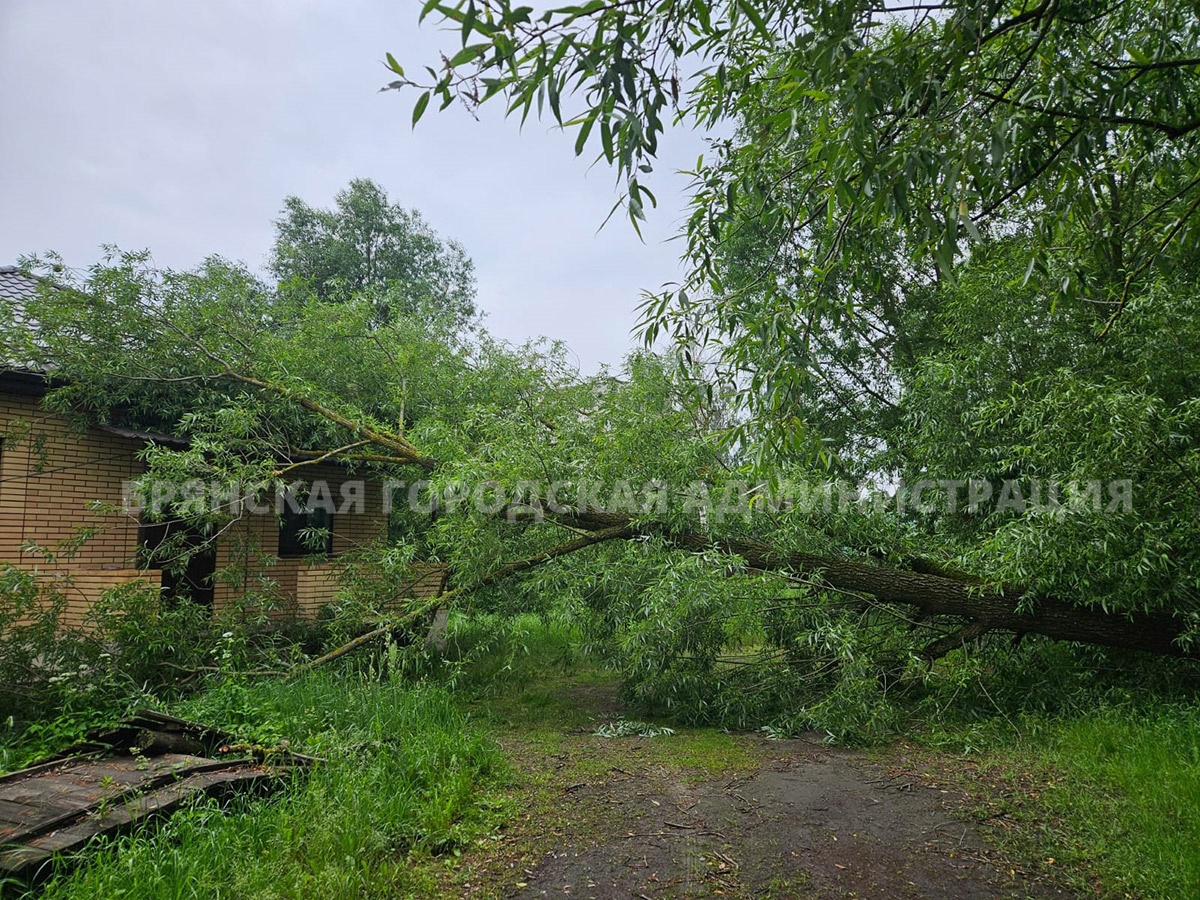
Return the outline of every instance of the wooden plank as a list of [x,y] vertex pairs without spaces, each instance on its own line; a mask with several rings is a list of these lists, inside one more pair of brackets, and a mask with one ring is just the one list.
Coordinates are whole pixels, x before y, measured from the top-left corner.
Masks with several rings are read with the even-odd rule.
[[236,760],[213,761],[197,757],[170,755],[156,760],[145,760],[134,758],[115,758],[90,762],[84,767],[64,767],[74,780],[43,783],[40,787],[58,798],[59,813],[53,814],[50,803],[28,801],[42,808],[40,815],[7,839],[12,843],[35,844],[37,836],[56,831],[90,813],[97,807],[116,807],[138,801],[147,792],[192,776],[244,767],[244,762]]
[[129,798],[129,802],[104,806],[102,816],[95,810],[73,818],[52,831],[30,837],[19,847],[0,853],[0,869],[17,874],[27,873],[49,860],[54,854],[78,848],[97,835],[115,835],[127,832],[141,821],[170,814],[185,802],[201,795],[218,793],[234,785],[250,790],[261,787],[263,783],[277,780],[277,772],[252,761],[242,761],[241,765],[226,765],[223,770],[213,770],[160,788],[150,793]]
[[[18,823],[22,822],[29,812],[36,808],[25,804],[12,801],[5,799],[0,799],[0,822],[7,823]],[[3,834],[3,825],[0,825],[0,834]]]
[[[0,845],[0,872],[25,877],[36,874],[47,860],[60,852],[78,849],[94,836],[123,833],[148,818],[167,815],[191,798],[205,794],[220,795],[230,791],[256,791],[281,782],[280,773],[313,762],[312,758],[285,752],[278,754],[279,765],[268,765],[259,757],[215,758],[190,752],[174,752],[175,748],[199,747],[219,757],[237,740],[227,733],[145,710],[113,728],[90,732],[86,743],[75,745],[82,755],[52,759],[25,770],[0,777]],[[129,754],[129,748],[158,747],[156,755]]]
[[68,812],[73,808],[77,808],[75,804],[56,798],[35,797],[31,802],[16,801],[9,799],[0,799],[0,817],[9,822],[25,825],[39,817],[45,817],[48,811],[51,815]]

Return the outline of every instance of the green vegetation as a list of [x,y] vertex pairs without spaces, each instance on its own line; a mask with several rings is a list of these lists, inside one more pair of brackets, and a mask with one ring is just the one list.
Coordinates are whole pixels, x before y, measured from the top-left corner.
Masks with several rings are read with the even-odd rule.
[[[285,681],[228,674],[209,678],[201,691],[165,704],[173,714],[219,725],[265,747],[281,742],[326,762],[270,798],[197,805],[157,827],[95,846],[60,868],[38,895],[46,898],[195,896],[196,884],[227,897],[301,897],[450,896],[479,879],[498,895],[568,833],[626,826],[606,812],[564,803],[564,791],[622,768],[635,739],[638,765],[688,784],[755,770],[763,758],[747,735],[655,717],[647,707],[623,703],[620,673],[583,649],[579,627],[566,616],[453,615],[444,653],[391,645],[365,657]],[[960,785],[974,795],[969,817],[1015,825],[990,831],[1014,858],[1106,896],[1184,897],[1197,882],[1200,712],[1182,698],[1195,690],[1185,670],[1170,674],[1132,658],[1122,671],[1083,666],[1070,649],[1046,643],[1031,666],[1027,655],[1000,672],[984,672],[989,656],[947,657],[923,699],[896,728],[927,749],[917,771],[934,772],[941,784]],[[623,721],[671,727],[655,738],[603,737]],[[92,711],[92,722],[118,714],[118,708]],[[875,750],[886,764],[892,751],[884,744]]]
[[325,760],[273,799],[239,801],[224,809],[214,803],[201,803],[150,833],[136,834],[87,851],[87,865],[54,876],[41,895],[48,898],[228,896],[249,898],[390,897],[428,891],[429,877],[419,860],[458,852],[499,825],[504,804],[496,789],[506,765],[492,741],[469,723],[444,688],[369,677],[349,672],[310,674],[288,683],[231,681],[172,709],[176,713],[228,726],[240,734],[272,746],[285,735],[294,748]]
[[1110,894],[1170,898],[1193,895],[1200,881],[1200,709],[1191,705],[1146,709],[1112,706],[1047,728],[1000,755],[995,765],[1042,781],[1040,795],[1017,814],[1030,831],[1018,837],[1026,851],[1057,858],[1059,864],[1074,867],[1080,884],[1098,881]]
[[394,316],[421,316],[443,320],[453,328],[467,327],[476,316],[473,265],[460,244],[438,238],[419,212],[389,202],[385,191],[371,180],[355,179],[335,197],[334,210],[314,209],[297,196],[286,197],[282,216],[276,222],[277,233],[271,259],[271,270],[288,291],[311,292],[327,302],[340,302],[355,296],[371,295],[379,322],[386,322]]
[[876,0],[711,0],[575,4],[543,9],[508,0],[430,0],[420,16],[447,26],[442,66],[423,68],[389,56],[394,88],[412,93],[414,123],[433,105],[497,106],[524,122],[532,113],[574,133],[576,154],[593,153],[613,168],[634,226],[657,204],[647,183],[672,121],[714,131],[709,150],[692,171],[691,214],[682,230],[686,276],[644,305],[645,338],[665,337],[693,363],[696,375],[727,385],[747,413],[736,433],[773,465],[781,453],[851,455],[843,434],[827,430],[824,415],[895,400],[888,369],[911,351],[906,320],[931,285],[944,284],[979,247],[1004,236],[1022,235],[1016,268],[1041,298],[1091,311],[1097,335],[1134,314],[1128,304],[1150,294],[1195,247],[1200,223],[1200,111],[1196,108],[1200,23],[1191,4],[1174,0],[1109,5],[1023,0],[948,0],[906,5]]
[[[294,635],[272,625],[272,585],[258,583],[230,622],[206,622],[136,591],[112,594],[96,611],[97,636],[57,632],[58,595],[24,574],[0,571],[0,678],[11,715],[5,762],[12,766],[150,698],[266,742],[287,738],[330,763],[276,799],[225,813],[207,805],[51,884],[54,892],[168,894],[190,877],[240,895],[451,893],[466,872],[436,863],[495,827],[498,756],[487,735],[527,765],[510,785],[524,801],[526,853],[568,821],[561,791],[614,768],[621,740],[684,782],[756,764],[744,733],[783,738],[812,730],[836,743],[887,748],[905,736],[942,761],[985,773],[976,800],[1017,822],[1011,845],[1036,863],[1112,893],[1181,896],[1197,893],[1200,587],[1200,93],[1200,21],[1191,5],[968,0],[901,8],[871,0],[597,2],[540,13],[505,0],[432,0],[421,13],[454,23],[457,48],[419,85],[390,57],[399,88],[419,87],[414,122],[434,98],[549,115],[616,167],[635,226],[653,200],[644,183],[668,117],[725,129],[696,169],[682,283],[642,306],[645,350],[594,376],[578,373],[558,344],[505,345],[477,326],[467,257],[369,182],[354,181],[328,211],[288,198],[268,278],[218,258],[184,272],[155,268],[148,253],[112,253],[82,276],[64,273],[21,311],[1,309],[0,359],[32,360],[58,377],[45,402],[83,424],[103,419],[184,436],[190,445],[148,447],[143,486],[234,483],[263,494],[300,478],[314,455],[404,486],[387,540],[345,558],[342,587],[320,623]],[[389,604],[421,559],[448,563],[454,612],[444,654],[419,640],[431,603]],[[204,503],[156,510],[217,541],[236,511]],[[327,671],[301,673],[317,653],[357,650]],[[35,425],[5,440],[38,440]]]

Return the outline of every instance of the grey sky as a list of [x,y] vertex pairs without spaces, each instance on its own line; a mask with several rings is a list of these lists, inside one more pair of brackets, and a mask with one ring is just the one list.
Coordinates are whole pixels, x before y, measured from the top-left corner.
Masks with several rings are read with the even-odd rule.
[[650,183],[662,202],[640,242],[626,223],[617,219],[596,233],[616,197],[612,170],[573,157],[572,137],[530,120],[523,132],[490,109],[478,123],[460,108],[427,115],[415,131],[409,128],[412,96],[377,92],[389,75],[380,62],[389,50],[412,71],[418,63],[432,63],[454,37],[417,24],[418,0],[287,0],[176,2],[154,0],[0,0],[0,97],[4,112],[0,138],[0,265],[28,252],[56,249],[73,268],[96,262],[102,243],[152,251],[158,265],[187,268],[212,252],[262,266],[271,242],[273,222],[287,193],[324,206],[353,177],[372,177],[403,205],[418,208],[439,232],[462,242],[477,264],[480,302],[493,332],[515,343],[536,335],[564,339],[589,371],[602,362],[616,364],[629,348],[639,292],[678,277],[678,244],[666,242],[683,214],[684,177],[671,173],[694,162],[702,143],[691,133],[676,133],[667,141],[661,169]]

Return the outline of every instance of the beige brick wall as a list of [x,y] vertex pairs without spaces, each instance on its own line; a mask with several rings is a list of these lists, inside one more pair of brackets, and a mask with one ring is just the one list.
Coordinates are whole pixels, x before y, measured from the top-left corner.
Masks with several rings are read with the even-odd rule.
[[[282,595],[295,601],[295,613],[303,617],[311,617],[334,598],[337,588],[336,578],[337,566],[329,563],[310,565],[302,558],[281,558],[262,566],[262,557],[277,557],[279,546],[278,522],[273,514],[248,514],[230,528],[227,538],[217,546],[217,570],[244,574],[242,580],[224,581],[219,574],[213,603],[218,610],[225,609],[254,587],[256,577],[264,576],[277,584]],[[332,525],[334,557],[373,544],[386,536],[387,517],[384,512],[382,486],[378,481],[371,480],[365,486],[361,513],[335,512]],[[327,484],[336,505],[344,501],[343,487],[347,481],[358,478],[335,466],[317,465],[297,470],[296,477],[310,483],[318,480]]]
[[[135,569],[137,519],[122,512],[123,484],[138,476],[142,468],[135,455],[140,443],[101,432],[76,433],[64,417],[40,409],[36,398],[0,394],[0,537],[0,560],[24,569],[38,571],[67,585],[67,623],[79,625],[87,608],[105,588],[146,576]],[[81,529],[98,529],[91,538],[71,551],[67,545],[80,537]],[[56,556],[51,560],[23,549],[33,543]],[[95,500],[118,511],[97,512],[90,507]]]
[[[106,588],[141,577],[158,584],[160,574],[135,570],[138,524],[136,516],[120,512],[94,513],[89,506],[95,501],[121,508],[123,485],[144,471],[136,456],[143,443],[97,430],[75,433],[63,416],[40,409],[37,399],[0,393],[0,556],[0,561],[72,581],[67,619],[73,624],[81,622],[88,605]],[[242,556],[250,546],[271,557],[278,553],[278,525],[274,515],[246,515],[226,531],[217,547],[217,573],[235,563],[250,559],[248,577],[216,582],[214,604],[218,612],[234,604],[259,573],[277,582],[282,593],[295,601],[295,612],[308,617],[334,598],[336,564],[306,565],[302,559],[282,559],[264,567],[257,553]],[[387,523],[380,484],[371,481],[366,487],[362,514],[334,514],[333,555],[337,556],[385,537]],[[32,542],[53,551],[91,526],[100,530],[71,556],[60,555],[53,563],[21,549]],[[352,477],[339,467],[324,465],[297,470],[297,477],[325,480],[340,503],[343,483]]]

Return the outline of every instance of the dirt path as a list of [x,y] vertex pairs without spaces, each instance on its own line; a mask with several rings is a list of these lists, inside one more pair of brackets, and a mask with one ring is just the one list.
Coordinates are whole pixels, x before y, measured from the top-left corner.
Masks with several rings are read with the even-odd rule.
[[968,898],[1069,896],[1044,873],[1009,863],[985,840],[984,830],[967,812],[964,789],[944,787],[927,759],[889,752],[877,760],[864,753],[833,748],[814,740],[772,741],[758,735],[731,735],[709,730],[685,731],[662,737],[599,738],[593,726],[539,724],[513,731],[502,743],[519,776],[509,792],[516,811],[503,832],[481,851],[468,853],[454,871],[453,892],[475,897],[664,898]]
[[[692,783],[658,766],[613,767],[607,778],[566,786],[563,799],[580,817],[608,826],[574,833],[541,859],[513,895],[520,897],[754,897],[971,898],[1055,896],[1053,889],[1003,866],[972,823],[955,816],[946,794],[922,784],[919,777],[907,772],[890,773],[860,755],[789,740],[765,745],[760,769],[749,773]],[[607,810],[594,820],[586,807]]]

